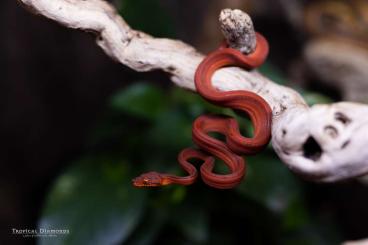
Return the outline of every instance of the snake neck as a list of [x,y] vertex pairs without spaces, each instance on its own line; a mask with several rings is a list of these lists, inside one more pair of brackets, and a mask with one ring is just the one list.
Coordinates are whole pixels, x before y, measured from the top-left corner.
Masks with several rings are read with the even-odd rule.
[[[237,50],[229,48],[221,48],[209,54],[204,61],[203,60],[196,71],[195,78],[195,85],[199,94],[207,100],[214,104],[221,105],[226,101],[234,98],[235,95],[239,94],[239,90],[234,93],[234,91],[220,91],[213,87],[211,79],[214,73],[221,68],[231,66],[241,67],[248,70],[256,68],[263,64],[269,52],[269,48],[267,40],[260,34],[256,32],[257,44],[255,51],[248,55],[245,55]],[[251,92],[243,91],[243,96],[250,96]]]

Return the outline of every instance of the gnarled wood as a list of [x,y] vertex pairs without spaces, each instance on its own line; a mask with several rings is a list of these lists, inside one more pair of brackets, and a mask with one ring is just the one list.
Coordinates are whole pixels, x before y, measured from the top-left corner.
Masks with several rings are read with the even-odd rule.
[[[213,86],[222,91],[239,90],[245,90],[255,92],[266,100],[270,106],[273,114],[272,139],[273,146],[279,156],[290,169],[309,179],[316,181],[336,181],[357,176],[368,172],[368,153],[365,148],[368,143],[368,122],[367,118],[368,106],[361,104],[344,102],[328,105],[319,105],[309,108],[299,94],[293,90],[276,84],[255,71],[248,72],[237,68],[226,68],[214,74]],[[144,33],[132,30],[124,20],[119,16],[111,5],[101,0],[91,0],[87,1],[77,0],[19,0],[34,12],[42,15],[70,28],[80,29],[96,33],[98,45],[112,58],[138,71],[145,71],[160,69],[169,73],[173,82],[178,86],[195,90],[193,78],[195,70],[204,57],[192,47],[180,41],[160,38],[154,38]]]

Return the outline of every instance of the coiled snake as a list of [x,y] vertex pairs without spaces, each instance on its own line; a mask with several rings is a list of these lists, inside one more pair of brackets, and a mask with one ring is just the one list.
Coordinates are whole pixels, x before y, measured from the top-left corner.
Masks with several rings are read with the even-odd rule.
[[[192,159],[199,159],[203,161],[200,170],[200,174],[203,181],[208,185],[215,188],[224,189],[232,188],[238,185],[242,180],[246,171],[246,164],[244,158],[240,155],[246,155],[255,154],[262,150],[269,142],[271,135],[271,129],[272,111],[266,101],[255,93],[241,90],[237,91],[219,91],[211,85],[211,79],[215,71],[221,68],[229,66],[235,66],[247,69],[252,69],[261,65],[267,57],[269,48],[266,39],[260,34],[256,32],[256,37],[257,45],[255,51],[248,55],[244,55],[240,51],[226,47],[226,45],[222,45],[219,49],[211,53],[201,62],[196,71],[195,76],[195,85],[198,93],[209,102],[217,105],[234,109],[244,112],[248,115],[251,120],[254,127],[254,135],[251,139],[241,135],[237,121],[233,118],[209,115],[203,115],[194,120],[192,132],[193,141],[200,149],[187,148],[181,151],[178,157],[179,164],[189,175],[183,177],[165,173],[151,172],[145,173],[132,180],[133,185],[137,187],[154,187],[172,184],[189,185],[195,182],[198,177],[198,170],[188,161]],[[213,172],[215,161],[215,157],[221,159],[226,164],[230,171],[230,174],[218,174]],[[211,132],[219,133],[227,137],[225,142],[209,136]]]

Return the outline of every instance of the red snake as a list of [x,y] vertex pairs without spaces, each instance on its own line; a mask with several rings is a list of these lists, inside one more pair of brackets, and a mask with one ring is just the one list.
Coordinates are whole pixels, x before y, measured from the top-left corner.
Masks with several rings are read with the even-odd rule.
[[[202,150],[187,148],[181,151],[178,157],[179,164],[189,175],[183,177],[165,173],[151,172],[145,173],[132,180],[133,185],[137,187],[154,187],[172,184],[189,185],[195,182],[198,177],[197,169],[188,161],[192,159],[200,159],[202,162],[200,169],[201,178],[206,184],[212,187],[222,189],[228,189],[237,186],[242,180],[246,171],[246,166],[244,158],[240,155],[246,155],[255,154],[262,150],[269,142],[271,134],[272,111],[266,101],[255,93],[241,90],[237,91],[220,91],[214,88],[211,83],[211,79],[215,71],[221,68],[229,66],[235,66],[247,69],[252,69],[261,65],[267,57],[269,48],[266,40],[261,34],[256,33],[257,45],[255,51],[248,55],[245,55],[237,50],[223,46],[211,53],[201,62],[196,71],[195,76],[195,83],[197,91],[202,97],[213,104],[238,110],[246,113],[251,120],[254,127],[254,135],[251,139],[241,135],[237,122],[234,118],[209,115],[203,115],[197,118],[193,124],[192,135],[194,143]],[[213,172],[215,161],[215,157],[221,159],[226,164],[230,171],[230,174],[218,174]],[[211,132],[219,133],[227,137],[225,142],[209,136]]]

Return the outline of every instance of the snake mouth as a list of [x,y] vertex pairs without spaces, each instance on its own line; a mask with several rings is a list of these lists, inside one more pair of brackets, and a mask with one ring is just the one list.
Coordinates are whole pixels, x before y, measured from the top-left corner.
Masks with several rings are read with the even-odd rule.
[[132,180],[132,184],[134,187],[143,188],[157,187],[161,186],[161,183],[157,183],[153,182],[145,177],[141,176],[138,177],[133,179]]
[[133,186],[139,188],[147,188],[154,187],[158,187],[161,185],[151,184],[146,184],[133,182]]
[[135,179],[132,179],[132,185],[135,187],[145,187],[148,185],[144,183],[137,178],[133,178]]

